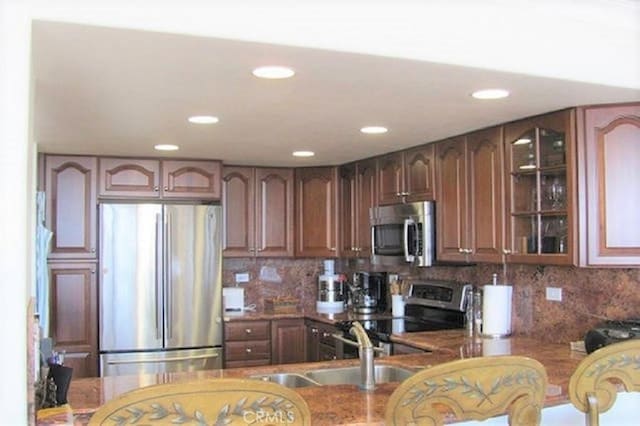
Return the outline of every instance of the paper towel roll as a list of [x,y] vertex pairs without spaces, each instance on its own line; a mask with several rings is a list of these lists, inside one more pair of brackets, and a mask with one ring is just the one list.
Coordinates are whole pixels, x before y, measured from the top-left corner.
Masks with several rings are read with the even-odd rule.
[[512,298],[512,287],[508,285],[485,285],[483,289],[483,295],[482,334],[486,336],[506,336],[511,334],[511,320]]

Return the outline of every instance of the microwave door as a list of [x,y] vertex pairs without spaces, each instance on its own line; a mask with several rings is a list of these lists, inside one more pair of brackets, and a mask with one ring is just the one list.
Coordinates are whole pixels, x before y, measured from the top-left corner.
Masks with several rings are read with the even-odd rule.
[[[417,229],[415,221],[411,218],[409,218],[404,220],[404,224],[403,241],[405,261],[412,264],[415,260],[415,233]],[[410,247],[411,244],[414,247]]]

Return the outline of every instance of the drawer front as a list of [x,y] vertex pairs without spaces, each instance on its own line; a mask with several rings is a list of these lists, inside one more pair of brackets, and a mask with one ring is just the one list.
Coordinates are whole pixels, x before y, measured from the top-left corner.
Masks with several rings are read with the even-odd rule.
[[225,368],[253,367],[258,366],[270,365],[270,359],[264,359],[262,360],[257,360],[235,361],[231,361],[225,360]]
[[240,341],[263,340],[270,340],[270,321],[240,321],[238,322],[233,322],[225,323],[225,341]]
[[271,345],[269,340],[263,340],[259,341],[237,342],[225,342],[225,357],[226,361],[234,361],[257,360],[267,359],[270,363],[271,355]]

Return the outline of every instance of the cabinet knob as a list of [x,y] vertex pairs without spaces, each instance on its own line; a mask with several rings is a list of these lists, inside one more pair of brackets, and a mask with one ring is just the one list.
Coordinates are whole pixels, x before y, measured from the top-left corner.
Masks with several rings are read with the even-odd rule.
[[316,328],[311,328],[312,335],[313,334],[318,334],[319,330]]
[[164,191],[169,191],[169,190],[168,186],[164,186],[163,190],[164,188]]
[[251,252],[255,252],[255,248],[249,248],[248,251]]
[[252,349],[251,348],[247,348],[245,349],[246,353],[251,353],[252,351]]
[[95,248],[91,248],[90,250],[93,254],[94,252],[95,254],[96,250]]
[[245,331],[246,334],[250,334],[252,333],[252,329],[248,328],[246,328]]
[[96,273],[95,269],[91,269],[90,272],[91,274],[95,274]]
[[331,333],[325,331],[325,332],[322,333],[322,337],[327,338],[331,337]]
[[336,248],[335,247],[331,247],[330,250],[331,251],[335,252],[336,250]]
[[403,196],[409,196],[410,194],[410,192],[401,192],[400,195]]
[[513,252],[509,249],[503,249],[503,254],[508,255],[512,253]]
[[160,191],[159,190],[159,186],[154,186],[153,190],[156,192]]
[[402,193],[400,192],[396,192],[396,196],[399,196],[397,197],[402,196]]
[[265,250],[263,248],[259,248],[258,250],[257,248],[257,252],[261,252]]
[[464,249],[463,248],[459,248],[458,251],[460,253],[465,253]]

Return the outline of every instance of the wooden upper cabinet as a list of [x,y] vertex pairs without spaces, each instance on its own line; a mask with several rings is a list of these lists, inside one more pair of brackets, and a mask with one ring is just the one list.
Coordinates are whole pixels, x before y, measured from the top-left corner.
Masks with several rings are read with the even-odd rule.
[[340,210],[341,244],[340,251],[342,257],[358,257],[357,244],[357,206],[356,195],[357,191],[356,186],[356,164],[352,163],[340,167],[339,175],[340,197]]
[[191,161],[187,160],[181,161],[167,160],[162,162],[162,194],[164,198],[183,198],[215,200],[220,199],[221,191],[221,163],[218,161]]
[[405,189],[407,202],[433,200],[435,195],[434,182],[434,151],[433,144],[430,144],[410,149],[404,152]]
[[221,167],[220,162],[216,161],[164,160],[102,157],[99,161],[100,168],[99,189],[99,197],[104,198],[173,198],[203,200],[216,200],[220,198],[220,189]]
[[361,161],[356,163],[356,195],[355,199],[356,211],[356,232],[355,239],[358,256],[370,257],[371,253],[371,238],[370,209],[378,205],[377,175],[376,172],[376,161],[372,159]]
[[467,202],[468,226],[468,248],[472,250],[470,258],[475,261],[492,262],[501,262],[503,255],[503,219],[504,215],[503,176],[504,172],[503,161],[502,127],[494,127],[466,135]]
[[576,210],[575,161],[576,140],[575,135],[575,110],[565,110],[504,124],[506,214],[506,228],[505,248],[510,251],[508,261],[516,263],[554,264],[562,265],[577,263],[577,235],[575,231]]
[[51,289],[51,334],[57,350],[66,350],[65,363],[74,369],[73,378],[97,376],[97,362],[98,358],[97,341],[97,300],[96,263],[50,263]]
[[45,161],[46,214],[46,225],[53,233],[49,259],[96,259],[96,216],[97,212],[96,181],[97,162],[95,157],[53,156],[46,156]]
[[464,136],[459,138],[447,140],[436,144],[436,173],[437,189],[436,224],[437,228],[436,233],[437,259],[445,261],[468,261],[471,250],[467,235],[467,175],[465,141]]
[[580,233],[586,237],[581,239],[580,258],[580,266],[640,266],[640,223],[638,219],[640,210],[640,104],[631,104],[583,108],[579,112],[579,129],[578,150],[580,158],[579,179],[584,188],[580,192]]
[[222,185],[222,202],[224,214],[223,255],[227,257],[240,257],[253,256],[255,252],[255,169],[250,167],[231,167],[225,166],[223,170]]
[[339,240],[338,207],[338,167],[316,167],[314,168],[300,168],[295,170],[296,206],[295,210],[296,218],[296,256],[303,257],[337,257]]
[[99,197],[106,197],[113,196],[120,197],[145,197],[160,198],[160,161],[156,160],[131,159],[113,158],[99,158],[99,165],[100,174],[99,185]]
[[223,256],[228,257],[245,257],[249,256],[268,257],[284,257],[293,256],[293,194],[294,188],[293,169],[281,168],[261,168],[225,166],[223,174],[223,200],[225,231],[223,241]]
[[385,155],[378,158],[378,169],[379,205],[385,205],[406,202],[434,200],[434,157],[433,144],[421,146],[404,151]]
[[290,257],[294,255],[294,201],[294,170],[287,168],[257,168],[255,173],[256,191],[256,222],[255,226],[256,232],[256,256],[261,257]]

